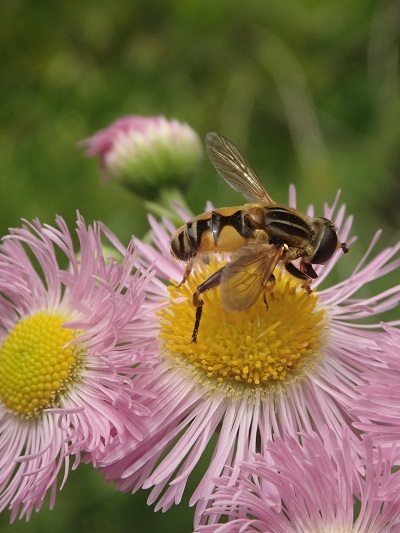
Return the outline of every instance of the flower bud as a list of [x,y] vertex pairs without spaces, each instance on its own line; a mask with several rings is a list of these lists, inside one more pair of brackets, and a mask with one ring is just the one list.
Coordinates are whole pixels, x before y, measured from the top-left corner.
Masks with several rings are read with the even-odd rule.
[[115,179],[132,191],[147,199],[153,199],[159,196],[162,190],[180,188],[185,188],[190,181],[191,175],[202,157],[202,146],[198,135],[189,125],[173,120],[168,120],[163,117],[145,117],[137,115],[131,115],[117,120],[109,126],[90,137],[80,142],[80,146],[87,148],[87,156],[99,156],[103,175],[108,180]]

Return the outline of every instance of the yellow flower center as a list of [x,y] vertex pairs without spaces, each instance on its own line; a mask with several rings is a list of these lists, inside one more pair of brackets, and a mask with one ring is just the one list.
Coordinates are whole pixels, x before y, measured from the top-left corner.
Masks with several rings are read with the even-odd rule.
[[79,354],[75,346],[65,346],[76,337],[73,329],[63,328],[62,324],[66,322],[66,318],[61,316],[43,313],[39,313],[30,317],[23,319],[13,328],[5,339],[0,350],[0,401],[10,410],[19,415],[26,417],[36,417],[45,409],[57,405],[58,398],[68,383],[75,377],[77,365],[79,361]]
[[204,303],[197,343],[191,343],[195,314],[195,309],[192,304],[192,294],[199,285],[222,265],[213,258],[209,265],[201,265],[181,287],[169,287],[171,304],[160,312],[161,324],[160,337],[163,343],[167,359],[190,370],[197,369],[197,377],[202,383],[206,381],[211,388],[222,388],[227,393],[245,387],[247,391],[255,391],[289,383],[302,378],[306,370],[313,370],[323,350],[327,320],[325,311],[318,306],[318,298],[314,293],[308,294],[301,286],[301,281],[279,269],[275,270],[276,284],[272,291],[267,294],[268,309],[261,296],[254,305],[244,312],[233,313],[225,310],[221,302],[219,288],[212,289],[203,294]]

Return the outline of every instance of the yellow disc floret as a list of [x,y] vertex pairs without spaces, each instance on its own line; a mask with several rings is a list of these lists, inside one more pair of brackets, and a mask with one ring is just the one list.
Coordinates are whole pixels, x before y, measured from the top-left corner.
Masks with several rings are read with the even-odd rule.
[[243,387],[250,390],[275,387],[301,378],[306,370],[312,368],[321,354],[326,323],[325,310],[318,305],[318,297],[301,287],[301,281],[276,268],[276,285],[267,295],[267,307],[261,295],[256,303],[244,312],[232,313],[225,310],[221,302],[219,287],[203,294],[204,305],[197,343],[191,343],[195,312],[192,302],[192,295],[197,286],[221,266],[213,259],[209,265],[204,265],[191,275],[186,283],[179,287],[170,287],[170,306],[161,311],[161,330],[160,334],[168,360],[190,369],[196,368],[201,382],[207,381],[212,388],[228,385],[228,389]]
[[73,330],[61,326],[66,322],[66,318],[58,315],[38,313],[17,323],[5,339],[0,350],[0,401],[12,412],[27,417],[37,416],[46,408],[57,406],[57,399],[65,388],[67,383],[75,376],[79,356],[75,346],[65,346],[76,337]]

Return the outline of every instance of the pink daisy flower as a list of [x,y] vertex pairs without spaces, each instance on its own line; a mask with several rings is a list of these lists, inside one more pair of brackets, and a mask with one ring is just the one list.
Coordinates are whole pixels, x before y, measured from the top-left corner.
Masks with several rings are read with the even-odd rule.
[[[142,437],[149,413],[145,405],[152,393],[137,389],[131,379],[133,364],[153,362],[152,332],[148,330],[144,298],[152,277],[147,273],[131,275],[135,260],[132,243],[126,251],[120,246],[123,256],[121,265],[103,253],[99,226],[87,227],[79,216],[76,229],[79,242],[79,257],[75,253],[71,235],[64,221],[57,217],[55,228],[38,222],[27,223],[20,229],[12,229],[0,246],[0,308],[1,312],[0,383],[0,512],[8,507],[11,511],[11,520],[18,516],[29,518],[33,510],[39,510],[49,490],[51,508],[54,504],[58,474],[64,469],[63,485],[67,479],[71,453],[76,456],[72,468],[76,468],[83,452],[95,459],[112,442],[137,441]],[[142,376],[148,372],[145,364],[134,371]]]
[[[235,484],[231,485],[229,476],[219,478],[216,492],[212,496],[212,507],[208,509],[204,518],[210,520],[225,514],[228,523],[210,524],[198,527],[197,531],[203,533],[238,533],[251,532],[274,533],[308,533],[312,531],[356,531],[360,533],[400,531],[400,472],[391,473],[391,467],[394,461],[393,450],[379,450],[374,454],[371,439],[364,440],[365,458],[362,474],[353,475],[354,459],[348,430],[340,438],[332,431],[325,430],[322,438],[315,433],[302,435],[301,445],[296,437],[278,438],[268,444],[268,455],[255,455],[253,462],[242,463],[241,472]],[[280,496],[280,506],[271,505],[270,490],[275,490]],[[359,513],[354,513],[358,503]]]
[[364,431],[369,432],[383,445],[394,441],[398,442],[400,438],[400,359],[399,355],[400,337],[400,329],[388,326],[383,326],[387,332],[380,345],[380,351],[369,351],[366,355],[372,359],[371,367],[362,375],[366,383],[359,386],[357,391],[361,394],[357,397],[352,413],[362,420],[356,426]]
[[[398,268],[400,243],[369,258],[380,234],[375,236],[368,251],[350,276],[341,282],[330,286],[325,283],[327,276],[343,256],[338,252],[328,264],[315,267],[319,278],[313,282],[311,295],[301,288],[301,281],[276,268],[276,284],[272,294],[268,294],[268,313],[261,297],[249,310],[239,313],[228,313],[221,304],[219,288],[204,293],[203,315],[196,344],[191,342],[195,312],[191,297],[198,286],[222,265],[221,260],[213,256],[208,263],[199,261],[185,284],[176,286],[182,279],[183,268],[170,255],[170,242],[176,228],[165,218],[162,225],[151,218],[154,246],[138,242],[139,260],[145,269],[154,264],[159,280],[173,280],[170,287],[159,285],[154,295],[153,325],[158,328],[160,361],[154,365],[152,374],[137,377],[136,386],[154,392],[155,398],[147,404],[152,413],[145,438],[140,442],[130,440],[108,449],[101,460],[107,480],[114,481],[120,490],[128,492],[152,488],[148,501],[164,511],[181,500],[188,478],[207,449],[211,454],[202,479],[190,499],[190,505],[197,504],[195,525],[207,505],[207,497],[214,491],[215,478],[230,470],[233,484],[240,471],[239,463],[251,460],[256,452],[263,451],[273,437],[286,438],[328,426],[339,437],[345,427],[351,427],[348,439],[355,451],[361,446],[359,432],[351,426],[358,419],[349,414],[358,395],[357,386],[364,383],[363,373],[374,367],[368,354],[381,351],[382,341],[389,335],[380,324],[380,314],[395,307],[400,299],[400,286],[367,298],[357,296],[357,292],[371,282]],[[338,227],[341,242],[348,239],[353,217],[345,217],[345,206],[337,207],[337,200],[332,207],[325,205],[323,214]],[[295,208],[295,192],[291,188],[288,203]],[[368,326],[362,323],[367,317],[370,322]],[[182,212],[183,220],[191,218]],[[307,213],[312,217],[313,207]]]

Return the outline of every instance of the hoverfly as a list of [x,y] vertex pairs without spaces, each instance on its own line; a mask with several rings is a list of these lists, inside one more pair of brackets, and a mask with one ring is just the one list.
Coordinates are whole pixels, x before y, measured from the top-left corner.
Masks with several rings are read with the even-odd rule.
[[[187,263],[181,285],[188,279],[195,259],[199,256],[212,253],[231,254],[229,262],[197,287],[193,295],[193,302],[196,312],[192,341],[196,343],[202,312],[203,301],[200,294],[220,285],[222,306],[230,312],[244,311],[253,305],[262,293],[267,307],[266,293],[272,290],[275,283],[274,268],[281,263],[290,274],[303,281],[303,288],[310,293],[310,281],[318,277],[312,265],[326,263],[339,248],[346,254],[348,250],[346,243],[340,243],[334,223],[323,217],[311,218],[295,209],[274,202],[256,174],[234,144],[220,134],[211,132],[206,135],[206,151],[214,167],[233,189],[242,193],[250,203],[240,206],[220,208],[200,215],[179,228],[171,240],[171,252],[174,257]],[[301,258],[298,268],[291,262]]]

